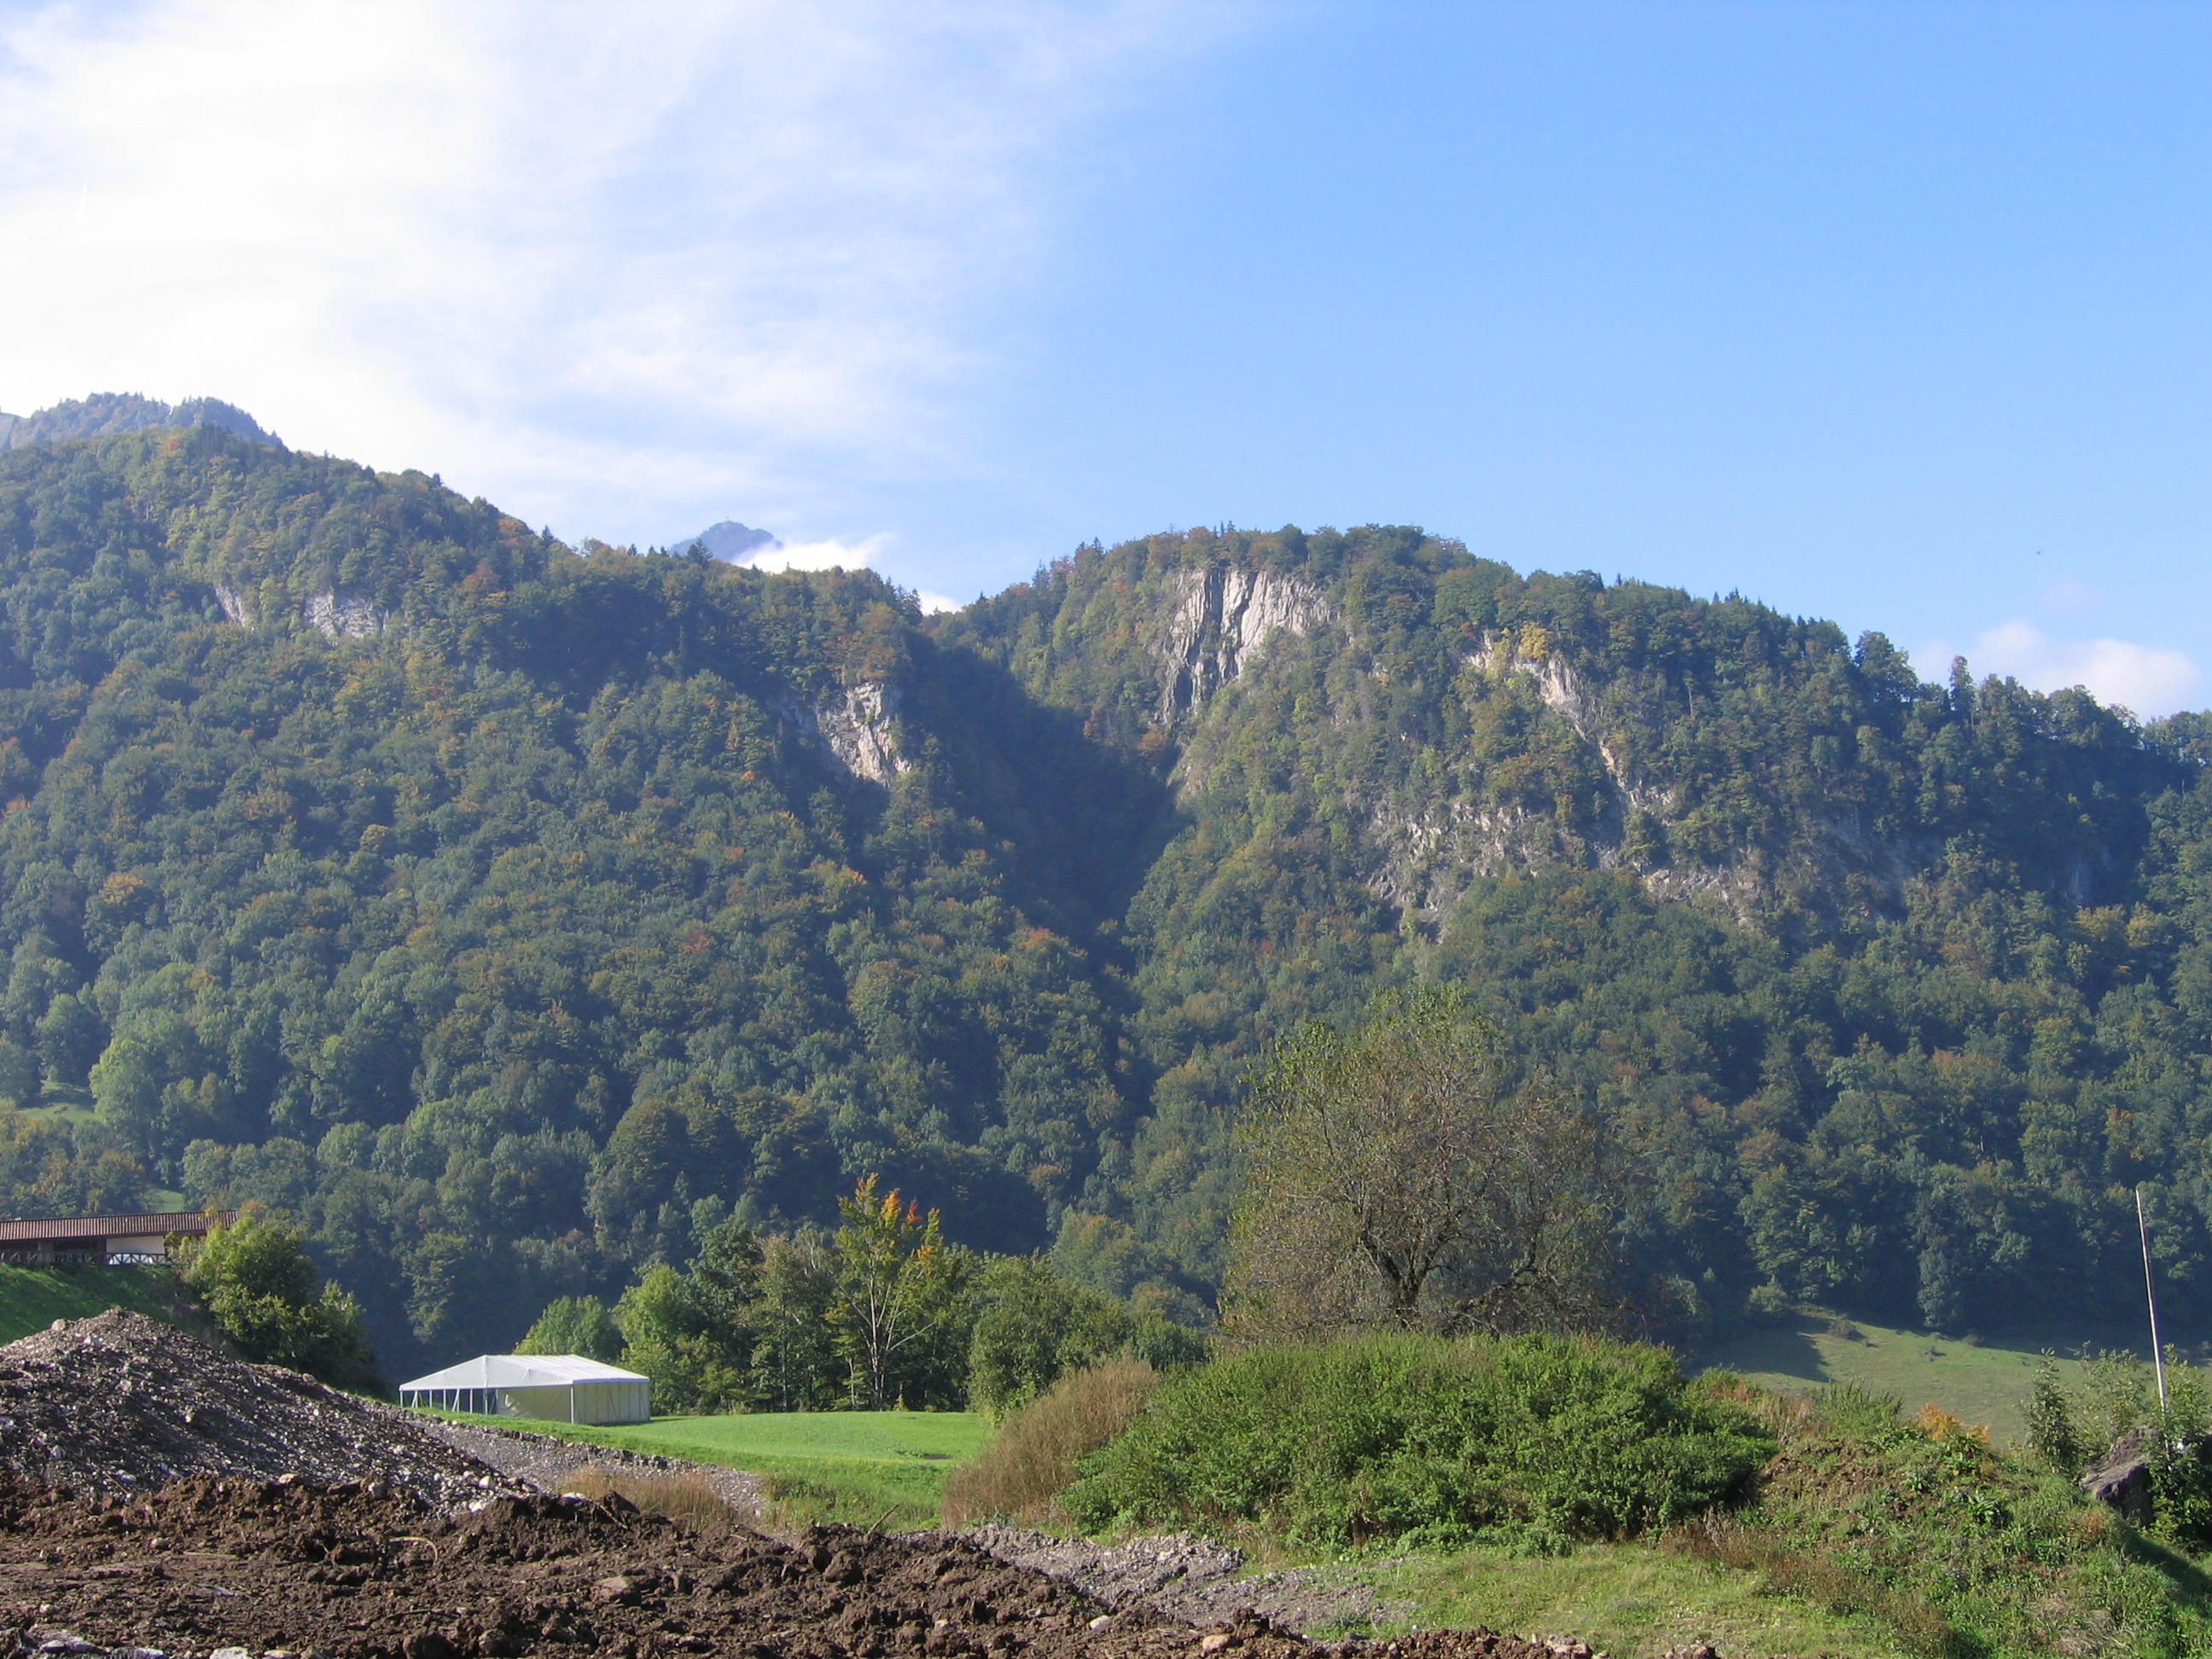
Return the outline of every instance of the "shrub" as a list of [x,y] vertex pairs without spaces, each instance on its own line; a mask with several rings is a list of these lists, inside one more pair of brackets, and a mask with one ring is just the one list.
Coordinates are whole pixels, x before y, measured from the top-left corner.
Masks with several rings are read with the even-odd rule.
[[2027,1402],[2029,1447],[2044,1468],[2071,1478],[2125,1437],[2133,1435],[2148,1456],[2151,1480],[2152,1532],[2160,1539],[2195,1553],[2212,1547],[2212,1379],[2169,1347],[2166,1354],[2166,1399],[2161,1406],[2150,1364],[2130,1352],[2109,1351],[2089,1355],[2076,1388],[2066,1388],[2047,1353],[2039,1367]]
[[2212,1651],[2212,1600],[2194,1565],[2136,1532],[2101,1505],[2087,1505],[2070,1474],[2053,1474],[1935,1409],[1910,1413],[1895,1396],[1837,1387],[1802,1401],[1744,1394],[1778,1430],[1780,1449],[1763,1469],[1757,1505],[1680,1530],[1674,1540],[1698,1554],[1765,1572],[1774,1587],[1808,1596],[1837,1611],[1863,1613],[1888,1624],[1901,1648],[1935,1659],[1983,1659],[2049,1653],[2177,1656]]
[[185,1243],[179,1251],[181,1278],[195,1292],[243,1358],[303,1370],[334,1385],[373,1392],[382,1389],[358,1303],[334,1283],[324,1283],[306,1252],[304,1231],[283,1217],[249,1205],[229,1226],[213,1225],[202,1240]]
[[1013,1413],[973,1459],[951,1473],[945,1487],[942,1513],[947,1527],[993,1519],[1034,1522],[1066,1519],[1054,1500],[1077,1477],[1079,1460],[1103,1447],[1127,1430],[1158,1380],[1158,1373],[1143,1359],[1124,1358],[1061,1376],[1049,1390]]
[[1446,1544],[1482,1535],[1538,1543],[1569,1536],[1627,1534],[1741,1496],[1774,1441],[1750,1412],[1687,1383],[1668,1354],[1650,1346],[1539,1336],[1446,1339],[1406,1334],[1248,1351],[1163,1384],[1128,1431],[1083,1465],[1083,1476],[1062,1501],[1071,1516],[1091,1530],[1120,1524],[1260,1523],[1299,1543],[1343,1546],[1383,1535]]

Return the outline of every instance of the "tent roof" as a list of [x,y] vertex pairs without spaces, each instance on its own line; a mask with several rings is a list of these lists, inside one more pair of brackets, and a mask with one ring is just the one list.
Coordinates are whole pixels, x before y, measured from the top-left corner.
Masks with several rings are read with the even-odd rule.
[[575,1382],[647,1382],[647,1376],[590,1358],[572,1355],[483,1355],[399,1385],[403,1390],[559,1387]]

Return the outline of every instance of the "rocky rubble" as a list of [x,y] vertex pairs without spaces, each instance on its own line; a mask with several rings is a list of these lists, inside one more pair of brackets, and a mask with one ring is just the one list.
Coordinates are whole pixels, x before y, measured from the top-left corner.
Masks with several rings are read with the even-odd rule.
[[1382,1603],[1370,1588],[1300,1568],[1239,1579],[1244,1557],[1237,1548],[1189,1533],[1135,1538],[1115,1546],[1012,1528],[981,1526],[961,1534],[1000,1559],[1064,1578],[1115,1610],[1146,1606],[1195,1626],[1220,1621],[1250,1609],[1279,1626],[1302,1631],[1325,1628],[1354,1632],[1368,1629],[1406,1611]]
[[438,1506],[463,1504],[501,1484],[495,1471],[430,1432],[412,1415],[333,1389],[299,1372],[233,1360],[179,1330],[126,1310],[113,1310],[90,1318],[62,1322],[0,1348],[0,1466],[46,1486],[149,1492],[170,1480],[197,1474],[384,1484]]
[[426,1418],[422,1425],[466,1455],[491,1468],[508,1484],[557,1494],[566,1489],[566,1478],[586,1467],[652,1476],[690,1476],[703,1481],[738,1520],[758,1526],[767,1504],[764,1483],[759,1475],[724,1467],[567,1440],[546,1434]]

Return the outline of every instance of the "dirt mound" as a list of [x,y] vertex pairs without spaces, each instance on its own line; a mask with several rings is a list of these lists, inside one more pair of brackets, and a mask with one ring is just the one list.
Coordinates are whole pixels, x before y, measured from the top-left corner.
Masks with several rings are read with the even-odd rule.
[[1239,1579],[1244,1557],[1241,1550],[1191,1533],[1135,1538],[1114,1546],[1005,1526],[967,1528],[962,1534],[1001,1560],[1063,1577],[1114,1610],[1146,1605],[1192,1625],[1206,1625],[1252,1610],[1278,1626],[1301,1632],[1321,1628],[1358,1633],[1397,1614],[1401,1610],[1381,1602],[1370,1587],[1299,1568]]
[[115,1310],[40,1332],[0,1348],[0,1464],[43,1486],[148,1492],[179,1477],[201,1474],[271,1479],[285,1474],[320,1482],[381,1481],[442,1506],[464,1503],[501,1484],[495,1473],[397,1410],[334,1390],[298,1372],[233,1360],[176,1328],[125,1310]]
[[[56,1655],[136,1646],[179,1659],[227,1649],[355,1659],[518,1659],[521,1656],[722,1655],[731,1659],[888,1659],[888,1656],[981,1656],[994,1659],[1306,1659],[1318,1651],[1256,1615],[1222,1620],[1202,1631],[1145,1607],[1115,1613],[1062,1580],[1004,1562],[957,1535],[813,1528],[787,1542],[736,1529],[703,1531],[608,1500],[507,1496],[460,1516],[442,1516],[401,1493],[200,1477],[146,1498],[59,1496],[13,1482],[0,1486],[0,1652],[39,1647]],[[1353,1653],[1428,1659],[1555,1659],[1547,1648],[1480,1632],[1424,1635]]]

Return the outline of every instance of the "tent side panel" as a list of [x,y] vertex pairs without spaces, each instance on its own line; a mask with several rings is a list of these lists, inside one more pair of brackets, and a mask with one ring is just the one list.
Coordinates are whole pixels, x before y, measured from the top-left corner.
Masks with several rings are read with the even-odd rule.
[[578,1382],[574,1387],[576,1419],[580,1424],[608,1425],[643,1422],[650,1419],[650,1382]]
[[568,1420],[568,1390],[564,1387],[510,1387],[498,1390],[498,1414],[553,1421]]

